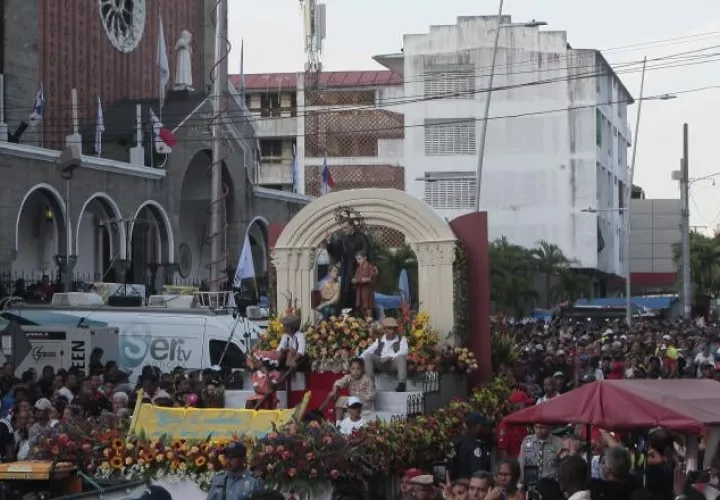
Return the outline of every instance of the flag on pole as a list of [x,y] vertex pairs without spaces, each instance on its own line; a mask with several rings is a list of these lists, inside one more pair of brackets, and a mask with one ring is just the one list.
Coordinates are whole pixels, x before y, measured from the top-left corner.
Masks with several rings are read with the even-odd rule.
[[327,158],[325,157],[323,164],[322,176],[321,191],[321,195],[327,194],[331,192],[335,186],[335,182],[327,164]]
[[97,99],[97,116],[95,136],[95,151],[98,157],[100,157],[102,153],[102,135],[105,130],[103,112],[100,97],[98,94]]
[[152,125],[153,139],[156,152],[160,154],[169,154],[172,152],[172,148],[177,144],[177,137],[170,130],[166,128],[155,114],[151,108],[150,111],[150,116]]
[[159,96],[161,102],[164,102],[166,90],[170,77],[170,71],[166,44],[163,27],[162,18],[160,18],[159,21],[156,62],[158,67],[160,91]]
[[255,278],[255,273],[249,237],[246,233],[243,246],[235,273],[233,287],[238,288],[240,287],[244,279]]
[[293,193],[300,193],[299,186],[299,174],[298,170],[297,159],[296,144],[293,144],[292,153],[291,171],[292,175],[292,181]]
[[33,109],[29,116],[29,125],[32,127],[36,125],[43,120],[44,108],[45,103],[43,85],[41,81],[40,87],[36,95],[35,102],[34,101]]

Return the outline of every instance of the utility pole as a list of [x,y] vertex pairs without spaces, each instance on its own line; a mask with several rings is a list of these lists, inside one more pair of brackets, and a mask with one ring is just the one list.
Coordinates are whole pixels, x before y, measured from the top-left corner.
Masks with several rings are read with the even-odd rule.
[[635,129],[631,161],[626,182],[625,197],[625,213],[619,216],[625,216],[624,252],[626,273],[625,287],[626,299],[626,323],[629,329],[632,325],[633,314],[632,307],[632,299],[631,260],[630,256],[631,248],[631,221],[632,188],[634,180],[634,174],[636,162],[636,157],[642,108],[644,97],[644,86],[646,70],[647,58],[646,56],[643,61]]
[[682,208],[682,257],[683,263],[682,267],[683,281],[683,306],[684,318],[687,320],[691,319],[692,292],[691,283],[690,256],[690,230],[689,207],[689,152],[688,123],[683,124],[683,155],[681,167],[681,173],[680,184]]
[[218,0],[216,11],[215,53],[215,62],[213,70],[214,81],[212,94],[213,114],[211,129],[213,143],[212,152],[211,186],[210,243],[209,286],[212,293],[220,290],[221,277],[225,259],[220,255],[225,252],[221,247],[221,243],[223,218],[221,212],[225,207],[221,202],[223,196],[222,183],[222,169],[224,160],[222,138],[223,128],[226,118],[223,101],[227,94],[228,63],[227,18],[227,0]]

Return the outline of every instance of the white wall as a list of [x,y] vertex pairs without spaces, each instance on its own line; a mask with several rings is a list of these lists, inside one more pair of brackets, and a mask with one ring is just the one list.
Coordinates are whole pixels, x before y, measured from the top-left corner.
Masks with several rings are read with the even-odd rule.
[[[623,222],[618,213],[601,216],[610,219],[604,239],[607,247],[597,258],[597,215],[581,212],[588,208],[597,208],[597,177],[598,149],[595,143],[595,105],[599,99],[592,74],[597,63],[594,51],[568,51],[566,32],[540,31],[536,28],[515,27],[502,29],[493,89],[512,88],[493,92],[489,117],[505,116],[510,118],[489,120],[482,183],[481,208],[489,212],[490,239],[506,236],[513,243],[532,248],[539,239],[555,243],[582,267],[599,268],[620,275],[618,228]],[[476,141],[479,145],[489,72],[496,19],[492,17],[458,18],[458,25],[430,27],[429,33],[404,36],[404,92],[407,104],[388,108],[405,114],[406,131],[403,163],[406,169],[406,191],[424,200],[425,182],[421,180],[427,172],[476,172],[477,154],[434,156],[425,156],[425,119],[470,119],[476,122]],[[472,99],[423,99],[429,64],[460,64],[474,69],[476,92]],[[618,115],[621,106],[606,106],[609,120],[625,134],[626,126],[620,127]],[[619,174],[617,145],[613,157],[599,160],[608,165],[614,180]],[[468,212],[470,209],[435,209],[441,216],[451,219]],[[617,187],[606,205],[618,207]],[[565,112],[552,111],[572,107],[582,108]],[[611,93],[613,77],[607,76]],[[537,81],[553,81],[540,86]],[[507,15],[502,22],[511,22]]]

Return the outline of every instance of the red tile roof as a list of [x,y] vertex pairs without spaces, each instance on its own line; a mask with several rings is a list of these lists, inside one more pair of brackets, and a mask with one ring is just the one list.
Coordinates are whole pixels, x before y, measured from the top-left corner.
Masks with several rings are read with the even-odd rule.
[[[388,70],[381,70],[377,71],[362,71],[328,72],[320,73],[319,85],[330,88],[374,87],[379,86],[398,85],[402,84],[402,78],[397,74]],[[297,73],[268,73],[266,74],[251,74],[245,75],[245,86],[247,90],[268,90],[295,89],[297,85]],[[239,75],[230,75],[230,80],[236,88],[239,87]]]

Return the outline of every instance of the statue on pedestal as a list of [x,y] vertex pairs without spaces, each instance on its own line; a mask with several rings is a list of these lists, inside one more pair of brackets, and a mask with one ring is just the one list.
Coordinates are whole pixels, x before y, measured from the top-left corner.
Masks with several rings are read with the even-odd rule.
[[189,31],[183,30],[180,37],[175,46],[176,58],[176,62],[174,86],[174,90],[193,90],[192,63],[192,36]]
[[[358,303],[356,299],[356,285],[359,284],[364,298],[367,298],[367,287],[374,287],[374,278],[370,281],[358,283],[353,283],[358,267],[358,254],[363,254],[366,260],[372,261],[372,247],[369,237],[362,231],[363,223],[361,216],[348,208],[342,207],[335,211],[335,218],[340,227],[340,232],[332,234],[328,233],[323,244],[326,249],[331,260],[331,264],[339,266],[340,290],[340,296],[337,306],[338,311],[346,308],[358,310]],[[365,315],[367,311],[356,311]],[[367,305],[367,301],[363,301],[363,305]],[[372,297],[373,290],[369,293]]]

